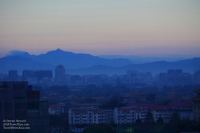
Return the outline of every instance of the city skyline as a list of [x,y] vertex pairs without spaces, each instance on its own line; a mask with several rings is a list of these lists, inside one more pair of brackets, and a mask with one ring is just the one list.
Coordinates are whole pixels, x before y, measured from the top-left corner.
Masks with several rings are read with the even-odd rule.
[[29,1],[21,0],[17,1],[5,0],[1,0],[0,3],[0,57],[13,50],[27,51],[31,54],[36,54],[36,55],[59,48],[63,50],[78,53],[88,53],[94,55],[128,55],[151,56],[155,56],[180,55],[198,57],[200,49],[200,20],[199,16],[200,10],[200,2],[196,0],[192,1],[181,0],[173,1],[172,0],[166,1],[130,1],[132,0],[124,1],[115,0],[105,1],[96,1],[88,0],[79,2],[75,1],[37,1]]

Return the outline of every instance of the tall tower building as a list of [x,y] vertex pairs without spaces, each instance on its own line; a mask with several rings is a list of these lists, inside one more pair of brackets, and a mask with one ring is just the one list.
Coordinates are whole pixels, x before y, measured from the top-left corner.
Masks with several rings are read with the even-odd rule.
[[10,70],[9,73],[9,80],[12,81],[18,81],[18,72],[15,70]]
[[64,83],[65,81],[65,70],[64,66],[60,65],[58,65],[55,70],[55,82],[58,83]]

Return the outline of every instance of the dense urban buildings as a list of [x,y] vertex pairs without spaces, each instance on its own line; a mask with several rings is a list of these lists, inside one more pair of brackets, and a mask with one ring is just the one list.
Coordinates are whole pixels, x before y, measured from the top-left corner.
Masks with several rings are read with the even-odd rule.
[[162,83],[168,84],[179,85],[190,84],[195,83],[195,77],[189,73],[184,73],[183,74],[182,69],[170,69],[166,72],[168,73],[160,73],[159,76],[159,82]]
[[[135,124],[139,121],[144,124],[149,122],[154,123],[161,121],[166,124],[172,122],[173,115],[177,115],[181,122],[186,120],[191,121],[199,121],[199,103],[198,99],[199,77],[199,71],[197,71],[193,74],[185,73],[180,69],[170,69],[165,73],[154,75],[150,72],[143,73],[131,70],[129,70],[123,75],[112,75],[110,76],[105,74],[95,75],[73,75],[65,74],[65,69],[61,64],[55,68],[55,74],[53,77],[53,71],[49,70],[23,70],[21,77],[16,70],[12,70],[6,75],[0,74],[1,86],[0,92],[1,96],[1,113],[2,120],[8,116],[8,119],[14,119],[18,117],[25,118],[32,129],[27,132],[46,132],[50,126],[55,132],[57,126],[69,128],[68,126],[73,125],[98,124],[113,124],[122,125]],[[49,99],[50,103],[48,104],[46,98],[41,98],[40,95]],[[195,98],[194,92],[195,90],[197,93],[197,97]],[[50,115],[51,119],[48,123],[48,115]],[[193,102],[189,101],[192,98]]]
[[30,84],[34,84],[41,83],[39,84],[46,83],[51,83],[53,78],[53,75],[51,70],[34,70],[36,71],[30,70],[24,70],[22,73],[22,80],[25,81],[29,81]]
[[24,70],[22,71],[22,75],[18,75],[18,71],[14,70],[8,71],[8,75],[4,74],[0,74],[0,81],[28,81],[28,83],[32,85],[36,84],[51,85],[55,84],[60,85],[91,85],[89,84],[101,85],[105,84],[122,85],[131,86],[138,83],[141,84],[151,84],[172,85],[183,85],[196,84],[200,84],[200,71],[198,70],[195,71],[194,74],[183,72],[182,69],[168,69],[166,74],[165,72],[155,75],[154,75],[150,72],[139,72],[131,70],[127,70],[126,74],[122,75],[110,75],[110,76],[106,74],[92,75],[93,74],[85,75],[72,75],[66,74],[65,69],[63,65],[59,65],[55,68],[55,72],[53,77],[53,71],[49,70]]

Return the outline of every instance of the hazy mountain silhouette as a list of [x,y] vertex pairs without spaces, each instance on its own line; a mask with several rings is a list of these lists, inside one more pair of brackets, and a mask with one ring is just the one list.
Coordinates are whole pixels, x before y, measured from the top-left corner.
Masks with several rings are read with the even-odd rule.
[[131,62],[127,59],[106,59],[95,56],[94,56],[87,54],[77,54],[70,52],[63,51],[59,49],[58,49],[54,51],[50,51],[45,54],[37,55],[30,55],[29,53],[25,52],[15,52],[8,55],[6,57],[0,58],[0,71],[6,73],[10,70],[18,70],[20,74],[21,71],[26,69],[31,70],[50,70],[54,71],[56,66],[61,64],[64,65],[67,70],[66,73],[71,74],[81,74],[79,75],[88,74],[125,74],[127,70],[135,70],[139,72],[151,72],[154,74],[167,71],[167,69],[183,69],[183,72],[188,72],[193,73],[194,71],[195,70],[200,68],[200,58],[196,58],[190,59],[174,62],[170,62],[162,61],[152,62],[141,64],[131,64]]
[[189,73],[194,73],[195,70],[200,69],[200,58],[192,58],[194,59],[190,59],[174,62],[169,62],[163,61],[153,62],[141,64],[131,64],[120,67],[112,67],[104,66],[100,65],[87,68],[78,69],[74,69],[68,70],[68,73],[71,74],[107,74],[111,75],[116,74],[126,74],[126,71],[129,70],[134,70],[140,72],[151,72],[154,74],[158,74],[162,72],[167,72],[168,69],[182,69],[184,73],[191,72]]
[[96,65],[116,66],[121,66],[129,64],[132,62],[127,59],[106,59],[95,56],[93,56],[89,54],[77,54],[70,52],[64,51],[60,49],[58,49],[56,50],[47,52],[46,54],[36,55],[31,55],[26,52],[17,55],[19,56],[29,58],[33,60],[45,63],[49,63],[55,66],[62,64],[63,65],[68,69],[80,68],[84,68],[89,67]]
[[183,60],[192,58],[187,56],[181,55],[169,55],[165,57],[161,57],[149,56],[143,56],[127,55],[101,55],[98,57],[109,59],[117,58],[128,59],[134,64],[141,64],[149,62],[154,62],[164,60],[162,61],[167,61],[171,62]]
[[3,73],[7,73],[10,70],[15,70],[19,71],[20,74],[23,70],[51,70],[55,69],[55,66],[52,65],[47,63],[43,63],[36,61],[32,60],[32,59],[19,56],[7,56],[9,57],[0,58],[0,71],[5,72]]
[[16,70],[20,71],[26,69],[32,69],[34,70],[39,69],[43,69],[54,70],[56,66],[61,64],[65,66],[66,69],[70,69],[85,68],[90,67],[96,65],[115,66],[117,67],[119,66],[123,66],[132,63],[127,59],[106,59],[95,56],[93,56],[89,54],[77,54],[70,52],[60,50],[62,49],[58,49],[56,50],[47,52],[46,54],[36,55],[31,55],[28,53],[23,51],[19,51],[15,50],[16,51],[11,51],[6,57],[0,58],[0,64],[5,64],[0,66],[0,71],[8,73],[7,72],[10,70]]

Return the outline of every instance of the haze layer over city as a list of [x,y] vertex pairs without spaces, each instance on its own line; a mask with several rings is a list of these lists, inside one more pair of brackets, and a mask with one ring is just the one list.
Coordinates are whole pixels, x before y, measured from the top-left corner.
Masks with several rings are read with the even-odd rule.
[[200,52],[200,1],[196,0],[191,1],[185,0],[151,0],[128,0],[124,1],[116,0],[100,0],[69,1],[59,0],[55,1],[51,0],[35,0],[33,1],[21,0],[14,1],[10,0],[0,0],[0,7],[0,113],[0,132],[5,133],[9,132],[14,133],[78,133],[76,132],[89,133],[93,132],[100,133],[156,133],[200,132]]

